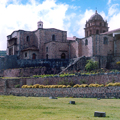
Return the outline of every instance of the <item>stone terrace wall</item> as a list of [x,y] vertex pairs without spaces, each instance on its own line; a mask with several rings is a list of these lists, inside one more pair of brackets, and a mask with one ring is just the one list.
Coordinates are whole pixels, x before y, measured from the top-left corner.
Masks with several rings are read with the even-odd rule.
[[0,79],[0,94],[4,94],[6,91],[6,80],[4,80]]
[[3,77],[4,70],[0,70],[0,77]]
[[104,84],[111,82],[120,82],[120,74],[111,74],[107,75],[107,74],[105,75],[94,75],[84,76],[86,75],[80,76],[64,77],[55,77],[39,78],[21,78],[14,80],[16,79],[7,79],[6,82],[7,82],[7,86],[9,86],[9,88],[13,88],[15,85],[20,84],[20,86],[25,85],[32,85],[36,84],[49,85],[64,84],[68,84],[72,85],[77,84],[82,84],[84,83],[89,84],[93,83]]
[[56,74],[60,72],[60,69],[58,68],[51,68],[41,67],[39,68],[25,68],[11,69],[4,70],[2,73],[3,73],[3,75],[1,74],[3,77],[29,77],[33,75],[49,74]]
[[32,78],[14,79],[0,79],[0,94],[11,95],[9,94],[20,96],[32,96],[47,97],[51,96],[60,97],[84,97],[95,98],[93,97],[108,98],[113,97],[120,98],[120,87],[100,87],[94,88],[96,87],[88,88],[90,87],[82,88],[42,88],[44,89],[36,88],[15,88],[15,84],[16,85],[20,84],[20,86],[24,85],[39,84],[57,84],[64,81],[69,83],[73,82],[75,84],[81,84],[81,82],[87,82],[87,84],[93,83],[97,83],[102,84],[109,82],[113,82],[114,79],[114,82],[120,82],[120,74],[111,74],[109,75],[105,74],[107,75],[101,75],[85,76],[63,77],[65,78],[60,77],[48,78]]
[[92,75],[84,76],[86,75],[81,76],[65,77],[56,77],[40,78],[34,78],[26,79],[22,79],[23,82],[24,80],[27,85],[35,84],[52,85],[59,84],[65,82],[63,83],[73,84],[71,83],[76,84],[81,84],[85,83],[89,84],[93,83],[104,84],[111,82],[120,82],[120,74],[111,74],[107,75],[108,74],[104,75]]
[[38,67],[42,66],[43,68],[43,66],[47,68],[54,68],[67,67],[69,63],[69,59],[37,59],[33,60],[29,59],[18,59],[17,56],[13,55],[9,55],[11,56],[7,56],[0,58],[0,70],[11,69],[15,68],[19,68],[34,67]]
[[12,88],[8,88],[6,93],[5,94],[9,95],[13,94],[11,95],[22,96],[28,96],[43,97],[48,97],[52,96],[57,97],[80,97],[84,98],[82,97],[91,98],[112,98],[110,97],[120,98],[120,87],[100,87],[96,88],[92,87],[93,88],[46,88],[42,89],[38,88]]

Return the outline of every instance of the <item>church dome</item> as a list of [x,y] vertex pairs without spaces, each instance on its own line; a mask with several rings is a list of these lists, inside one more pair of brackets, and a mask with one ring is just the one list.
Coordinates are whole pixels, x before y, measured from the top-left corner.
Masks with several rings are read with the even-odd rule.
[[89,21],[98,20],[104,21],[103,20],[103,19],[101,15],[97,13],[97,9],[95,13],[95,14],[90,17]]

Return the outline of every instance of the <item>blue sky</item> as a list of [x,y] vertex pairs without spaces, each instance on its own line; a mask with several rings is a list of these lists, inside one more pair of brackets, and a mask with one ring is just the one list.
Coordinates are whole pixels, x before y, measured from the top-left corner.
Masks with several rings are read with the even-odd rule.
[[97,9],[98,13],[101,14],[104,19],[108,21],[109,29],[110,30],[120,28],[120,0],[0,0],[0,50],[6,50],[7,46],[7,40],[6,36],[10,34],[14,31],[20,29],[28,31],[33,31],[37,29],[37,22],[41,19],[44,23],[44,28],[55,28],[67,31],[67,36],[70,37],[75,36],[81,38],[85,37],[84,36],[84,31],[85,23],[90,17],[90,16],[94,14],[96,9]]

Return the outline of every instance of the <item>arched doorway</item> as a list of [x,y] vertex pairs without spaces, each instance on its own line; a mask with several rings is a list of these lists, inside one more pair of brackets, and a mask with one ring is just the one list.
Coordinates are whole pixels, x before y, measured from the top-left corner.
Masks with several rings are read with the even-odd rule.
[[36,59],[36,54],[34,52],[32,55],[32,59]]
[[65,59],[66,57],[65,53],[62,53],[61,55],[61,59]]

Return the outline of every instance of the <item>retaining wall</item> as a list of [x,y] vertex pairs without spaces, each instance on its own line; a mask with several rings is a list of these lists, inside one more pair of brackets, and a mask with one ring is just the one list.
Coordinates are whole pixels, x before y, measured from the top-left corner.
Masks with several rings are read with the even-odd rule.
[[[38,78],[25,78],[11,79],[7,79],[6,81],[9,88],[11,88],[18,84],[20,84],[20,86],[25,85],[32,85],[36,84],[47,85],[52,85],[65,84],[69,85],[68,84],[72,85],[77,84],[89,84],[93,83],[102,84],[106,84],[112,82],[120,82],[120,74],[105,74],[103,75],[84,75],[78,76],[80,75],[65,77],[56,77],[58,76],[54,77]],[[16,82],[14,81],[20,81],[18,82],[14,83]]]
[[60,68],[52,68],[41,67],[37,68],[23,68],[13,69],[9,69],[3,70],[5,71],[0,70],[1,72],[0,73],[2,73],[1,76],[6,77],[29,77],[34,75],[49,74],[56,74],[60,72],[61,71]]
[[25,96],[29,97],[27,96],[43,97],[48,97],[52,96],[57,97],[80,97],[84,98],[82,97],[91,98],[112,98],[110,97],[120,98],[120,87],[103,87],[93,88],[95,87],[90,88],[86,87],[88,88],[40,88],[42,89],[38,88],[7,88],[7,90],[5,94],[10,95],[21,96]]
[[79,76],[64,77],[54,77],[38,78],[34,78],[22,79],[23,82],[24,80],[27,85],[31,85],[32,83],[32,85],[37,84],[49,85],[64,84],[82,84],[84,83],[89,84],[94,83],[101,84],[105,84],[111,82],[120,82],[120,74],[108,74],[104,75],[86,75],[88,76],[84,75],[81,76],[77,75]]
[[13,79],[0,79],[0,94],[4,94],[8,95],[13,94],[11,95],[26,96],[32,96],[47,97],[51,96],[60,97],[88,97],[95,98],[93,97],[108,98],[113,97],[120,98],[120,87],[103,87],[93,88],[95,87],[89,88],[90,87],[82,88],[47,88],[41,89],[37,88],[15,88],[15,84],[16,85],[20,84],[20,87],[23,85],[40,84],[46,85],[59,84],[65,82],[68,84],[72,83],[77,84],[82,84],[82,82],[84,82],[88,84],[93,83],[103,84],[111,82],[120,82],[120,74],[105,74],[103,75],[90,75],[88,76],[84,75],[80,76],[64,77],[58,77],[40,78],[31,78]]
[[33,59],[35,60],[27,59],[18,59],[16,55],[10,55],[0,58],[0,70],[7,69],[20,68],[33,67],[37,67],[41,66],[44,67],[42,66],[49,68],[54,68],[67,67],[69,63],[69,59]]

